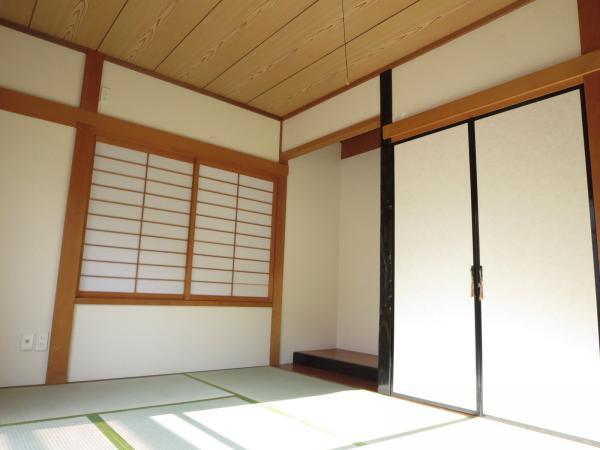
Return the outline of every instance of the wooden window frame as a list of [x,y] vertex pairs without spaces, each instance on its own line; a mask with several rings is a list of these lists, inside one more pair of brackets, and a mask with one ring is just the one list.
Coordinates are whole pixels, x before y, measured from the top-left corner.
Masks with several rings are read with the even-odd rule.
[[[103,143],[173,159],[193,164],[192,196],[190,200],[190,205],[184,288],[184,294],[132,293],[81,291],[78,286],[75,295],[75,304],[145,305],[192,306],[246,306],[269,307],[273,305],[276,265],[276,246],[282,245],[276,225],[278,205],[281,201],[278,186],[281,179],[275,175],[268,176],[263,172],[250,169],[240,169],[238,165],[212,161],[199,157],[185,157],[161,146],[149,147],[143,143],[116,138],[106,133],[99,133],[94,135],[93,155],[97,143]],[[191,278],[193,254],[195,238],[195,225],[200,164],[268,181],[273,183],[273,196],[271,214],[271,226],[268,293],[267,297],[254,297],[230,295],[199,295],[191,293]],[[93,164],[89,164],[80,170],[80,175],[88,182],[85,192],[86,199],[84,207],[78,208],[79,214],[85,215],[76,219],[84,225],[81,234],[85,234],[92,181]],[[83,261],[84,242],[82,238],[80,245],[76,279],[80,280]]]
[[[271,309],[270,351],[269,360],[271,365],[278,365],[280,356],[282,291],[287,179],[288,171],[287,165],[143,125],[97,113],[104,56],[99,52],[87,50],[80,105],[76,107],[0,87],[0,109],[76,128],[76,132],[66,208],[46,377],[46,385],[67,383],[75,305],[116,305],[266,307]],[[79,291],[80,276],[96,141],[98,141],[184,161],[198,161],[207,165],[274,182],[271,230],[271,253],[268,298],[251,297],[193,296],[184,292],[184,298],[161,294],[146,294],[140,295],[106,293],[90,295]]]

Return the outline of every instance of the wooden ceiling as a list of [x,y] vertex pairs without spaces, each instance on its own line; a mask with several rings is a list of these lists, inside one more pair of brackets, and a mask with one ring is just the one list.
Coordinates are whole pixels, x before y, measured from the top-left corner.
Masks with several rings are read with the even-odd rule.
[[179,82],[277,116],[285,116],[353,82],[374,74],[398,61],[514,4],[522,4],[524,0],[0,0],[0,18],[55,38],[99,51],[113,58]]

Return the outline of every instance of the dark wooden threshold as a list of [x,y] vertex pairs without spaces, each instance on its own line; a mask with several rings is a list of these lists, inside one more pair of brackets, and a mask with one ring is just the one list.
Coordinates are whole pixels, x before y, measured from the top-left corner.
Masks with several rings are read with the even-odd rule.
[[337,383],[358,389],[368,390],[373,392],[377,392],[377,381],[364,380],[365,379],[330,371],[316,368],[299,364],[286,364],[278,366],[282,369]]
[[347,375],[369,381],[377,382],[378,359],[376,355],[371,355],[352,351],[337,349],[327,349],[325,350],[304,351],[294,352],[293,359],[294,365],[301,365],[336,373]]

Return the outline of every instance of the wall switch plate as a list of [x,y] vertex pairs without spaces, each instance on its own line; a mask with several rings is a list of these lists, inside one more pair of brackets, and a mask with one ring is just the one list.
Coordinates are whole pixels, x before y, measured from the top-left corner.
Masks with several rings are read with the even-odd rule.
[[35,347],[35,351],[47,351],[48,347],[48,333],[38,333],[36,334]]
[[109,103],[110,99],[110,88],[106,87],[107,86],[103,86],[101,87],[100,98],[100,103],[107,104]]
[[34,339],[34,335],[33,333],[31,334],[21,334],[20,350],[23,351],[31,351],[33,348]]

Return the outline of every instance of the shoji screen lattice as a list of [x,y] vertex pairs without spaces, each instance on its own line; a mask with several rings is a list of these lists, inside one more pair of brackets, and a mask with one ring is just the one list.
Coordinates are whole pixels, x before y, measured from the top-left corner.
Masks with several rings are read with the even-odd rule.
[[105,292],[183,294],[184,286],[189,217],[191,200],[193,164],[142,152],[122,148],[102,143],[97,143],[91,187],[80,281],[80,290]]
[[[274,182],[198,164],[198,178],[194,181],[194,163],[178,160],[98,142],[96,147],[80,276],[80,292],[93,293],[184,295],[188,281],[190,296],[269,297],[270,289]],[[192,206],[193,191],[197,186],[197,202]],[[192,250],[188,256],[188,239],[193,239]]]
[[212,295],[264,297],[269,296],[269,277],[271,253],[273,186],[272,182],[251,177],[203,165],[199,166],[198,194],[195,224],[195,236],[191,294],[196,295]]

